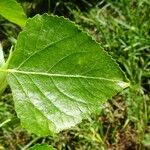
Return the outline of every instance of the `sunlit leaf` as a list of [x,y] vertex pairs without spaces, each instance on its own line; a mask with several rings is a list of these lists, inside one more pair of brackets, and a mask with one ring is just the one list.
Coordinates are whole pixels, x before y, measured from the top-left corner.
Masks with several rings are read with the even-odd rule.
[[73,23],[62,17],[50,16],[46,15],[38,15],[31,19],[29,19],[23,31],[19,35],[17,43],[8,70],[8,80],[12,90],[16,109],[18,116],[21,120],[23,126],[31,132],[41,135],[46,135],[58,132],[75,125],[80,122],[84,118],[88,117],[92,112],[96,112],[106,100],[122,90],[124,88],[128,86],[127,80],[117,64],[90,36],[78,29],[78,27]]
[[18,4],[16,0],[0,0],[0,15],[1,15],[10,21],[14,23],[19,25],[20,26],[24,26],[27,20],[27,18],[23,10],[23,9],[19,3]]

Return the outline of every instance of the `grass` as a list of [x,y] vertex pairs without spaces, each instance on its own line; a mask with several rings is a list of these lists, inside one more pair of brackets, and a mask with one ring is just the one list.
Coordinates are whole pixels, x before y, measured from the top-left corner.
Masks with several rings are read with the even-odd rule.
[[[104,1],[94,1],[90,4],[87,0],[83,0],[81,4],[75,1],[56,1],[58,2],[51,1],[51,7],[46,8],[40,12],[46,11],[51,12],[59,15],[63,15],[73,20],[96,39],[104,48],[109,53],[115,58],[125,72],[131,83],[130,87],[114,97],[105,104],[97,115],[92,115],[91,119],[87,120],[73,128],[62,132],[54,137],[49,137],[41,138],[31,135],[21,128],[15,113],[13,105],[11,93],[8,88],[4,94],[0,99],[0,150],[7,149],[13,150],[18,149],[25,149],[36,143],[46,143],[51,144],[59,150],[136,150],[146,150],[150,149],[150,79],[149,81],[150,73],[150,12],[149,14],[150,6],[150,0],[123,0],[117,1],[110,0]],[[12,24],[7,22],[3,19],[1,19],[2,24],[0,25],[2,28],[0,36],[6,53],[8,53],[8,49],[10,45],[15,43],[17,35],[16,34],[21,30]],[[24,5],[30,16],[31,16],[40,11],[39,5],[41,1],[38,2],[30,3],[24,3]]]

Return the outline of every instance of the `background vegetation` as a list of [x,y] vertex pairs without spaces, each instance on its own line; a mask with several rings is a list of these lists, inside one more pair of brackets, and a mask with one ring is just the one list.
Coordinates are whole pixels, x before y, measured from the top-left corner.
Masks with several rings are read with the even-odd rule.
[[[97,115],[92,115],[91,119],[85,120],[80,124],[73,128],[62,132],[54,137],[49,136],[47,137],[37,137],[26,132],[20,125],[19,119],[17,119],[13,104],[11,92],[8,86],[5,92],[0,98],[0,150],[17,150],[21,149],[24,150],[36,143],[47,143],[54,146],[58,150],[150,150],[150,0],[94,0],[90,1],[86,0],[20,0],[21,3],[28,17],[31,17],[38,13],[42,14],[42,13],[46,12],[67,17],[74,21],[90,34],[92,35],[95,40],[99,42],[110,55],[117,60],[121,67],[126,73],[131,82],[131,86],[127,89],[120,93],[104,104]],[[2,43],[6,58],[9,52],[11,45],[16,43],[17,36],[21,29],[17,26],[0,17],[0,42]]]

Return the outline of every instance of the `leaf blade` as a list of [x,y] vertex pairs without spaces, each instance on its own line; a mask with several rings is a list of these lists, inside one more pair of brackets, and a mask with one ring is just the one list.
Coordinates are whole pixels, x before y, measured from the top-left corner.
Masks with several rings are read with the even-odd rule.
[[17,0],[0,0],[0,15],[1,15],[10,21],[22,27],[24,26],[27,20],[27,17],[24,12],[23,9],[20,4],[15,1]]
[[51,146],[50,146],[46,144],[37,144],[32,147],[28,149],[30,150],[57,150]]
[[[86,34],[81,31],[71,22],[61,17],[50,16],[46,15],[40,16],[38,15],[27,22],[23,32],[19,35],[17,44],[10,63],[8,71],[8,80],[12,90],[18,116],[21,120],[24,127],[30,131],[40,135],[46,135],[61,131],[62,130],[70,127],[80,122],[84,118],[88,117],[89,114],[99,109],[99,106],[109,98],[110,98],[116,93],[120,91],[127,86],[125,77],[118,66],[110,56],[94,41]],[[43,127],[41,129],[41,121]],[[30,118],[26,117],[30,115]]]

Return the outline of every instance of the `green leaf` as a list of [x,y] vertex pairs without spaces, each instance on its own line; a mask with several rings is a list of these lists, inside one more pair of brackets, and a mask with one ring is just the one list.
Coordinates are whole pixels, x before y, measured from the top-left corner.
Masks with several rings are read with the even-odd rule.
[[46,135],[57,132],[75,125],[80,122],[83,118],[87,118],[92,112],[96,112],[106,100],[122,90],[124,88],[128,86],[127,80],[115,61],[89,36],[85,33],[78,29],[78,27],[68,20],[62,17],[50,16],[45,14],[41,16],[39,14],[33,18],[28,20],[24,30],[19,35],[17,43],[8,70],[0,70],[8,72],[8,80],[12,90],[16,109],[18,116],[21,120],[23,126],[30,131],[39,135]]
[[1,15],[10,21],[22,27],[23,26],[24,26],[27,20],[27,18],[23,10],[23,9],[20,4],[15,1],[17,0],[0,0],[0,15]]
[[[0,72],[0,95],[3,93],[7,86],[7,82],[6,78],[7,74],[6,72],[2,72],[1,74]],[[1,68],[0,67],[0,69],[1,69]]]
[[37,144],[35,145],[31,148],[28,150],[57,150],[53,148],[53,147],[46,144],[43,144],[39,145],[41,144]]
[[[12,48],[10,51],[10,54],[8,59],[6,63],[5,63],[2,47],[1,43],[0,45],[0,70],[6,70],[8,66],[11,56],[12,52]],[[7,72],[0,72],[0,95],[3,93],[7,86],[7,81],[6,76],[7,78]]]
[[[0,75],[0,96],[2,94],[5,89],[7,84],[6,77],[6,72],[1,72]],[[2,68],[5,63],[3,51],[1,43],[0,44],[0,68]]]

